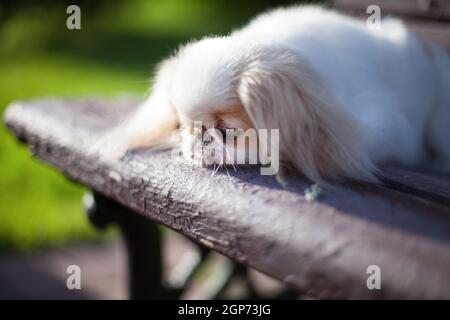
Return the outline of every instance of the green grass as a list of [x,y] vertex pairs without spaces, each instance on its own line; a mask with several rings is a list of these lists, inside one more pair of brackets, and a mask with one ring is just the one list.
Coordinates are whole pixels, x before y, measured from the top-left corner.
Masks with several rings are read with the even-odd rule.
[[[116,1],[103,1],[101,6],[96,8],[82,7],[82,31],[68,31],[65,26],[65,7],[61,4],[51,4],[22,7],[7,18],[1,16],[3,11],[0,3],[0,113],[13,100],[53,95],[64,96],[112,96],[123,93],[141,95],[148,89],[148,80],[155,63],[189,38],[202,36],[213,33],[225,33],[243,24],[247,19],[263,9],[271,0],[261,2],[249,1],[172,0],[156,1]],[[40,247],[56,246],[80,241],[97,240],[110,237],[111,233],[101,236],[89,225],[81,206],[81,198],[85,190],[64,178],[60,173],[30,156],[25,146],[20,146],[4,127],[0,127],[0,253],[13,250],[28,250]]]
[[[18,11],[0,26],[0,112],[13,100],[53,95],[62,96],[112,96],[124,93],[142,95],[148,88],[148,81],[154,64],[186,38],[172,30],[163,36],[156,32],[139,32],[139,25],[126,29],[114,24],[110,26],[106,24],[112,11],[116,12],[121,7],[108,8],[100,15],[90,16],[90,11],[83,13],[83,29],[79,31],[68,31],[65,27],[65,8],[51,6],[46,8],[30,7]],[[41,247],[52,247],[74,242],[107,239],[112,233],[100,234],[90,226],[82,209],[81,198],[86,189],[67,180],[57,171],[32,157],[26,147],[18,144],[14,138],[5,128],[0,127],[0,253],[15,250],[25,251]],[[170,28],[162,22],[162,29]],[[132,14],[129,10],[123,13],[128,16]]]
[[[18,145],[13,137],[4,129],[0,129],[0,252],[10,249],[28,249],[38,247],[58,245],[83,239],[87,240],[102,238],[88,224],[81,207],[81,199],[84,189],[68,181],[59,173],[31,157],[26,147]],[[32,60],[26,56],[4,57],[0,62],[0,105],[3,107],[13,100],[45,95],[86,95],[95,94],[109,96],[122,92],[133,93],[142,93],[146,88],[147,82],[144,76],[109,69],[87,61],[68,56],[44,54],[35,53]]]
[[[18,144],[9,132],[3,126],[0,130],[0,253],[13,250],[26,250],[42,247],[56,246],[80,241],[99,240],[111,237],[112,233],[100,234],[89,225],[82,208],[81,197],[85,191],[82,187],[69,182],[58,172],[39,161],[32,158],[26,147]],[[134,69],[130,71],[111,67],[102,63],[97,63],[92,59],[77,56],[69,52],[54,53],[38,48],[16,50],[10,49],[18,44],[7,46],[0,53],[0,113],[12,100],[52,95],[65,96],[87,96],[91,95],[112,96],[122,93],[141,94],[147,89],[149,69],[138,72]]]

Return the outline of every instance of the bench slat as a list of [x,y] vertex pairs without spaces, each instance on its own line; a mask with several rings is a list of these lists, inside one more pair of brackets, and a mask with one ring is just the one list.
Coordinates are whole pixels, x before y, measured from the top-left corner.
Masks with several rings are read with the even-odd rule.
[[450,177],[447,175],[440,175],[436,173],[414,172],[400,168],[383,167],[384,181],[387,187],[415,195],[419,197],[440,203],[447,206],[450,206]]
[[[204,245],[318,297],[339,298],[450,298],[448,275],[450,268],[450,207],[432,202],[429,197],[421,198],[381,186],[351,184],[324,191],[316,202],[307,201],[302,194],[309,184],[301,179],[290,179],[288,190],[279,186],[274,177],[260,176],[258,168],[240,168],[237,173],[229,169],[230,177],[223,170],[211,177],[211,171],[205,168],[195,168],[182,161],[171,160],[168,152],[145,150],[129,153],[123,161],[107,163],[90,156],[86,151],[99,134],[115,123],[135,106],[137,101],[67,100],[49,99],[16,103],[9,107],[5,115],[6,123],[19,139],[28,143],[36,156],[58,168],[67,176]],[[382,290],[368,290],[366,268],[370,265],[379,265],[382,273]],[[437,188],[427,187],[432,194],[448,200],[448,190],[442,180]],[[389,176],[405,185],[409,183],[403,172],[392,169]],[[422,190],[422,185],[412,183],[410,188]]]

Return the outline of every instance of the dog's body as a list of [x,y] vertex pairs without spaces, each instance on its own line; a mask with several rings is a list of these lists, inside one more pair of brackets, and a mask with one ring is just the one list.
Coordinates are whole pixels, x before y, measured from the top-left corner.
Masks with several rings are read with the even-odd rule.
[[[183,148],[187,157],[194,138],[191,124],[193,120],[202,121],[205,128],[275,128],[280,130],[280,157],[291,164],[307,177],[316,182],[345,178],[374,181],[377,165],[384,163],[396,163],[408,166],[435,166],[443,170],[450,170],[450,65],[449,57],[437,47],[426,47],[396,19],[383,20],[380,28],[373,30],[367,28],[365,23],[319,7],[294,7],[270,12],[255,18],[248,26],[226,37],[208,38],[187,45],[160,66],[149,98],[135,115],[118,129],[119,133],[110,135],[112,149],[121,154],[127,149],[156,145],[180,125],[183,130]],[[236,143],[229,147],[240,148]],[[429,149],[434,156],[431,162]]]

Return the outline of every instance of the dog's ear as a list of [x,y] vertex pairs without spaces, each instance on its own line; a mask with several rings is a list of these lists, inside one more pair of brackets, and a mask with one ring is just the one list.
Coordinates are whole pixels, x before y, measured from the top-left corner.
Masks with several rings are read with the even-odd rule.
[[117,126],[103,136],[99,141],[94,148],[95,152],[106,158],[119,158],[123,156],[127,150],[157,146],[164,146],[170,144],[170,136],[179,124],[178,117],[176,111],[169,101],[169,91],[171,82],[177,63],[177,58],[173,57],[162,62],[158,67],[149,96],[133,113],[126,118]]
[[370,181],[376,181],[375,174],[376,170],[365,150],[357,122],[329,97],[326,93],[318,75],[314,73],[307,63],[303,61],[288,49],[275,49],[267,46],[258,50],[252,51],[240,76],[238,87],[238,93],[242,103],[252,121],[257,129],[279,129],[280,149],[280,159],[287,161],[308,178],[317,183],[322,183],[327,180],[338,180],[346,178]]

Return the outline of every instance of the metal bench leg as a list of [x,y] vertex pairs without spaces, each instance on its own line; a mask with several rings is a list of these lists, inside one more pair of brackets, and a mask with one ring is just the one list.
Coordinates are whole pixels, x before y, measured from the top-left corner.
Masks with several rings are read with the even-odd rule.
[[110,223],[117,223],[120,229],[126,244],[128,257],[129,287],[130,299],[160,299],[168,297],[168,293],[162,285],[161,240],[160,234],[156,224],[148,219],[119,204],[116,202],[94,192],[92,197],[87,197],[88,201],[85,201],[85,205],[89,219],[93,225],[100,229],[104,228]]

